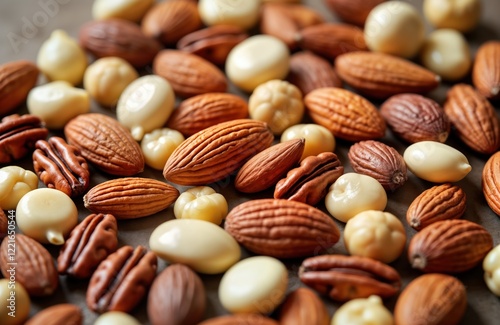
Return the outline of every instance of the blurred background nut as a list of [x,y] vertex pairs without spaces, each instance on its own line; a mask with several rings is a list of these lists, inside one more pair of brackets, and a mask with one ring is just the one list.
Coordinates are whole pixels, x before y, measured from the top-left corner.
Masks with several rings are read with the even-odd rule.
[[[30,312],[30,298],[27,292],[21,283],[16,282],[13,288],[8,278],[4,278],[0,280],[0,319],[3,325],[18,325],[23,324],[28,317]],[[10,316],[12,312],[14,312],[15,317]],[[15,301],[13,305],[11,305],[11,301]]]
[[394,323],[393,317],[391,313],[384,305],[381,298],[375,295],[373,295],[366,298],[360,298],[351,300],[341,306],[334,313],[332,320],[331,325],[344,325],[348,324],[367,325],[393,325]]
[[484,280],[487,286],[491,292],[497,296],[500,296],[500,245],[496,245],[492,250],[490,250],[484,259],[482,265],[484,272]]
[[102,20],[110,18],[120,18],[125,19],[136,22],[139,22],[143,17],[147,11],[153,4],[155,0],[119,0],[115,1],[103,0],[95,0],[92,7],[92,15],[94,19],[98,20]]
[[59,304],[53,305],[41,311],[36,314],[25,323],[27,325],[42,325],[46,324],[59,325],[83,325],[83,313],[80,307],[74,304],[64,303]]
[[304,287],[300,287],[289,294],[280,308],[279,313],[279,320],[281,325],[330,325],[330,317],[325,305],[321,298],[311,289]]
[[36,84],[39,76],[39,70],[36,65],[31,62],[23,60],[8,62],[0,65],[0,114],[2,116],[11,112],[26,100],[29,92]]
[[423,9],[426,19],[436,28],[450,28],[455,29],[461,32],[466,32],[475,28],[479,21],[481,14],[481,0],[465,0],[461,1],[451,0],[424,0],[423,5]]
[[371,10],[376,6],[386,0],[324,0],[325,3],[331,11],[332,11],[341,19],[347,23],[349,23],[360,26],[362,27],[365,23],[367,17]]
[[141,324],[136,318],[129,314],[124,312],[118,311],[108,311],[98,316],[94,324],[95,325],[113,325],[117,324],[124,325],[139,325]]
[[300,160],[306,159],[306,157],[318,155],[323,152],[332,152],[335,150],[336,142],[332,133],[326,128],[317,124],[296,124],[285,129],[282,134],[280,140],[282,142],[288,141],[294,139],[299,139],[303,138],[305,140],[304,149]]
[[500,66],[498,58],[500,58],[500,41],[488,41],[478,48],[474,62],[472,74],[472,80],[473,84],[480,93],[487,98],[492,99],[497,99],[500,95]]
[[253,27],[257,22],[259,18],[261,1],[259,0],[252,1],[242,0],[200,0],[198,3],[198,12],[204,24],[208,26],[219,25],[224,24],[237,26],[247,30]]

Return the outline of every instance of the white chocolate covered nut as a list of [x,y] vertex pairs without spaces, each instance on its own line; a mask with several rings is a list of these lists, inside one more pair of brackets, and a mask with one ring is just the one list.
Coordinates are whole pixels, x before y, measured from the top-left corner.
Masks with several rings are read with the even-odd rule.
[[104,313],[99,316],[94,323],[94,325],[114,325],[118,324],[123,325],[140,325],[141,323],[135,318],[129,314],[119,311],[110,311],[105,313]]
[[116,57],[105,57],[97,60],[88,66],[84,75],[84,88],[89,92],[90,96],[96,100],[100,104],[107,107],[111,107],[116,105],[120,96],[122,93],[130,83],[139,77],[137,72],[126,60]]
[[373,295],[367,298],[360,298],[351,300],[340,306],[334,314],[331,323],[331,325],[393,325],[394,323],[393,317],[391,313],[383,304],[382,299],[378,296]]
[[500,296],[500,245],[495,246],[486,256],[483,261],[484,279],[485,282],[490,291],[497,296]]
[[92,15],[95,20],[102,20],[112,18],[119,18],[129,20],[135,22],[139,22],[154,2],[154,0],[95,0],[92,7]]
[[258,86],[253,92],[249,98],[249,114],[252,119],[259,120],[267,123],[269,127],[275,135],[281,135],[285,129],[298,123],[301,121],[304,113],[304,106],[301,91],[294,85],[286,81],[278,80],[270,80]]
[[48,188],[40,188],[29,192],[21,198],[17,206],[16,213],[16,219],[19,229],[26,235],[42,243],[48,243],[56,245],[61,245],[65,243],[65,238],[78,223],[78,211],[76,206],[69,196],[59,190]]
[[152,251],[159,257],[172,263],[182,263],[190,267],[197,272],[208,274],[215,274],[224,272],[239,260],[241,255],[240,247],[234,238],[228,233],[220,227],[208,221],[193,219],[175,219],[163,223],[156,228],[151,235],[149,242]]
[[0,169],[0,208],[4,210],[14,210],[21,198],[27,193],[37,188],[38,188],[38,178],[36,174],[28,170],[26,170],[18,166],[8,166]]
[[344,231],[344,243],[347,250],[352,255],[368,257],[387,263],[391,263],[401,255],[405,247],[406,237],[404,227],[400,220],[391,213],[387,212],[372,210],[368,210],[359,213],[347,221]]
[[423,12],[428,21],[436,28],[450,28],[455,29],[461,32],[466,32],[475,28],[480,20],[481,10],[481,0],[424,0],[423,5]]
[[325,198],[325,205],[330,214],[339,221],[346,222],[360,212],[368,210],[378,210],[383,211],[387,203],[387,195],[381,184],[374,178],[366,175],[355,173],[345,173],[336,180],[331,186]]
[[408,3],[400,1],[387,1],[378,5],[371,11],[366,20],[364,30],[364,36],[366,44],[370,50],[389,54],[406,58],[411,58],[417,54],[425,38],[425,27],[423,18],[414,6]]
[[198,3],[198,10],[203,23],[208,26],[219,25],[230,25],[240,27],[244,29],[251,29],[257,22],[259,16],[261,0],[200,0]]
[[460,80],[468,74],[471,66],[471,58],[469,46],[467,41],[461,33],[453,29],[441,29],[432,32],[426,39],[421,50],[420,57],[423,65],[440,76],[445,80],[454,81]]
[[21,284],[15,280],[15,271],[9,278],[0,279],[0,323],[3,325],[17,325],[24,324],[24,321],[28,318],[30,309],[30,299],[28,294]]
[[191,188],[180,194],[180,195],[175,202],[174,207],[174,214],[177,219],[196,219],[208,221],[217,225],[219,225],[226,216],[228,212],[228,205],[226,199],[222,194],[216,192],[211,187],[205,186],[199,186]]
[[167,128],[160,129],[157,129],[145,134],[141,142],[141,148],[147,165],[157,170],[163,170],[166,162],[172,153],[185,139],[183,135],[179,131]]
[[87,64],[87,59],[85,53],[75,40],[68,36],[66,32],[62,30],[54,30],[50,36],[42,45],[38,53],[37,60],[37,65],[40,69],[50,81],[54,81],[59,80],[66,81],[73,85],[77,85],[81,83]]
[[68,121],[81,114],[90,112],[90,100],[87,91],[79,88],[74,87],[69,83],[65,81],[55,81],[44,85],[33,88],[29,93],[27,100],[27,108],[30,113],[39,117],[45,124],[48,129],[62,129]]
[[140,141],[146,133],[163,126],[170,116],[173,110],[175,102],[175,95],[173,89],[168,81],[161,77],[154,75],[147,75],[137,79],[128,85],[121,95],[117,105],[117,118],[120,123],[129,128],[134,139]]
[[228,78],[238,87],[249,92],[253,91],[257,86],[267,81],[275,79],[284,79],[288,73],[290,56],[289,50],[286,44],[278,38],[268,35],[256,35],[248,38],[237,45],[232,49],[227,58],[225,67]]
[[332,133],[326,128],[317,124],[297,124],[285,129],[281,136],[280,142],[285,142],[289,140],[302,138],[305,139],[305,145],[301,160],[309,156],[315,156],[323,152],[332,152],[335,150],[336,142]]
[[439,142],[429,141],[422,141],[413,144],[406,148],[403,155],[406,164],[410,171],[418,177],[428,181],[437,183],[456,182],[462,179],[471,171],[471,167],[465,155],[456,149],[448,145]]
[[288,274],[285,265],[277,259],[266,256],[255,256],[243,260],[232,266],[224,275],[221,280],[219,287],[219,298],[223,307],[232,313],[256,313],[267,314],[273,311],[284,299],[288,283]]

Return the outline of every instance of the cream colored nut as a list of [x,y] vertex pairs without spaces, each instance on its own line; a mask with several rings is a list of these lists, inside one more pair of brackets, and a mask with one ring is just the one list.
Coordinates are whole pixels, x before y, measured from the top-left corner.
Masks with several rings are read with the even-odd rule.
[[139,22],[154,2],[154,0],[95,0],[92,7],[92,15],[95,20],[102,20],[112,18],[119,18],[129,20],[135,22]]
[[424,0],[423,9],[424,14],[428,21],[437,28],[450,28],[455,29],[461,32],[466,32],[475,28],[480,20],[481,10],[481,0]]
[[387,203],[387,195],[381,184],[375,179],[366,175],[354,173],[345,173],[336,180],[330,187],[325,199],[325,204],[327,209],[332,216],[342,222],[346,222],[362,211],[371,210],[378,210],[383,211]]
[[111,107],[116,105],[120,96],[125,89],[132,81],[136,80],[139,76],[137,72],[127,61],[117,57],[105,57],[97,60],[90,65],[86,70],[84,76],[84,88],[89,92],[90,96],[100,104],[107,107]]
[[418,52],[425,38],[425,27],[423,18],[415,7],[408,3],[400,1],[387,1],[378,5],[371,11],[366,20],[364,31],[365,42],[370,50],[394,55],[406,58],[414,57]]
[[56,245],[61,245],[65,243],[65,238],[78,223],[78,211],[76,206],[69,196],[59,190],[48,188],[40,188],[29,192],[21,198],[16,209],[16,219],[19,229],[26,235],[44,244],[48,243]]
[[129,314],[119,311],[112,311],[101,314],[94,323],[94,325],[114,325],[118,324],[123,325],[140,325],[141,323],[135,318]]
[[42,45],[38,53],[37,60],[37,65],[40,69],[50,81],[54,81],[59,80],[66,81],[73,85],[77,85],[81,83],[83,78],[84,73],[87,66],[87,58],[83,50],[74,39],[68,36],[66,32],[62,30],[54,30],[50,36]]
[[391,213],[387,212],[372,210],[368,210],[359,213],[347,221],[344,231],[344,243],[346,248],[351,255],[369,257],[385,263],[390,263],[397,259],[402,253],[405,247],[406,237],[404,227],[400,220]]
[[145,134],[141,142],[141,148],[147,165],[157,170],[163,170],[166,162],[172,153],[185,139],[183,135],[179,131],[167,128],[160,129],[157,129]]
[[28,294],[24,288],[20,283],[15,281],[15,274],[14,272],[10,278],[0,279],[0,323],[3,325],[17,325],[24,324],[24,321],[28,318],[30,309],[30,299]]
[[485,282],[490,291],[497,296],[500,296],[500,245],[495,246],[486,256],[483,261],[484,279]]
[[208,26],[217,25],[231,25],[240,27],[244,29],[250,29],[257,23],[260,11],[261,0],[200,0],[198,3],[198,10],[203,23]]
[[267,123],[269,127],[275,135],[281,135],[285,129],[298,123],[301,121],[304,113],[304,106],[301,91],[295,86],[287,81],[277,80],[270,80],[260,85],[254,90],[249,99],[249,114],[252,119],[259,120]]
[[149,242],[152,251],[159,257],[172,263],[182,263],[190,267],[197,272],[208,274],[216,274],[224,272],[239,260],[241,255],[240,247],[234,238],[222,228],[208,221],[193,219],[175,219],[163,223],[156,228],[151,235]]
[[334,314],[330,325],[343,325],[347,324],[352,325],[393,325],[394,323],[393,317],[391,313],[383,304],[382,299],[378,296],[373,295],[367,298],[360,298],[351,300],[340,306]]
[[15,209],[20,199],[27,193],[37,188],[38,188],[38,178],[35,173],[17,166],[8,166],[0,169],[0,208],[4,210],[11,210]]
[[48,129],[62,129],[69,120],[81,114],[90,112],[90,102],[89,95],[86,90],[81,89],[74,87],[69,83],[65,81],[55,81],[44,85],[33,88],[28,94],[27,103],[27,108],[30,113],[39,117],[45,124]]
[[174,214],[177,219],[196,219],[208,221],[217,225],[219,225],[226,216],[228,212],[228,205],[224,196],[208,186],[198,186],[187,190],[180,195],[175,202],[174,207]]
[[430,70],[441,76],[444,80],[455,81],[460,80],[468,74],[471,66],[471,58],[469,46],[467,41],[461,33],[453,29],[441,29],[433,32],[429,35],[425,41],[420,54],[422,64]]
[[406,164],[410,171],[418,177],[428,181],[437,183],[456,182],[462,179],[471,171],[471,167],[465,155],[456,149],[448,145],[439,142],[429,141],[422,141],[413,144],[406,148],[403,155]]
[[174,108],[175,102],[175,95],[173,89],[168,81],[161,77],[154,75],[147,75],[137,79],[128,85],[121,95],[117,105],[117,118],[120,123],[129,128],[134,139],[140,141],[146,133],[163,126],[170,116]]
[[301,160],[309,156],[315,156],[323,152],[332,152],[335,150],[336,142],[332,133],[326,128],[317,124],[297,124],[288,128],[282,133],[280,142],[285,142],[289,140],[302,138],[305,139],[305,145]]
[[267,81],[275,79],[284,79],[288,73],[290,55],[289,50],[286,44],[278,38],[268,35],[256,35],[246,39],[234,47],[230,52],[226,61],[226,73],[229,79],[238,87],[246,91],[251,92],[259,85]]
[[255,256],[243,260],[232,266],[222,277],[219,287],[219,299],[224,308],[233,313],[256,313],[267,314],[273,311],[284,299],[288,283],[288,274],[285,265],[277,259],[266,256]]

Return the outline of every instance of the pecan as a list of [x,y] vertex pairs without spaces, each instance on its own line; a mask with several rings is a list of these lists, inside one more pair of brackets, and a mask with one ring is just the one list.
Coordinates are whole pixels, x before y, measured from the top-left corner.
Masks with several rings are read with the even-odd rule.
[[401,286],[401,278],[397,271],[390,266],[376,260],[367,257],[355,256],[331,255],[322,255],[309,258],[303,261],[299,269],[299,277],[302,282],[323,294],[328,294],[331,299],[338,301],[347,301],[352,299],[369,297],[371,295],[377,295],[383,298],[391,297],[399,291]]
[[81,154],[79,149],[72,145],[67,144],[65,140],[59,137],[51,137],[48,141],[44,140],[38,140],[35,144],[36,149],[33,153],[33,160],[34,170],[47,187],[59,190],[72,197],[80,195],[87,190],[90,184],[90,175],[88,165],[85,159]]
[[48,136],[48,131],[44,126],[43,122],[36,116],[28,114],[23,115],[13,114],[2,119],[0,125],[0,163],[8,163],[21,158],[28,154],[34,147],[37,140],[44,139]]
[[274,198],[284,198],[295,201],[303,202],[312,205],[317,204],[326,194],[330,185],[334,183],[343,173],[344,169],[335,153],[329,152],[325,152],[315,156],[310,156],[301,161],[300,166],[288,172],[286,178],[281,179],[276,185],[274,194]]
[[145,295],[152,283],[156,275],[157,265],[157,260],[156,255],[152,252],[148,252],[146,248],[139,246],[135,249],[130,246],[124,246],[109,256],[102,262],[94,273],[90,281],[87,291],[86,298],[86,302],[89,309],[96,312],[117,311],[129,312],[136,306]]
[[115,217],[109,214],[91,214],[84,219],[79,225],[74,228],[61,250],[57,260],[57,269],[60,274],[68,274],[77,278],[89,278],[98,266],[107,256],[115,251],[118,245],[117,230],[117,223]]

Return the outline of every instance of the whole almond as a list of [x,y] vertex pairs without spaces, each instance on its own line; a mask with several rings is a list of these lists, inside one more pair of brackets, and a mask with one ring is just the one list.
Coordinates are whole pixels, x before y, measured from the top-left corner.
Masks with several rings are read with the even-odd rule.
[[58,304],[47,308],[42,310],[36,314],[25,323],[25,325],[79,325],[83,324],[83,316],[81,308],[73,304],[69,304]]
[[263,316],[259,314],[237,314],[233,315],[226,315],[208,319],[198,324],[199,325],[279,325],[278,322],[270,318]]
[[491,154],[497,151],[500,147],[500,121],[494,108],[488,100],[471,86],[464,84],[458,84],[449,89],[446,101],[444,105],[444,110],[455,129],[460,139],[470,148],[480,153],[487,154]]
[[487,203],[494,213],[500,216],[500,187],[497,185],[500,184],[500,152],[497,152],[490,157],[485,164],[483,168],[482,175],[482,191]]
[[357,90],[371,97],[378,98],[386,98],[396,94],[407,93],[426,93],[436,88],[440,83],[440,77],[434,73],[416,64],[404,59],[386,54],[381,53],[360,51],[342,54],[335,61],[336,72],[342,80]]
[[39,71],[35,64],[31,62],[23,60],[10,62],[0,65],[0,116],[7,115],[25,101],[29,92],[36,84],[38,79]]
[[365,22],[368,15],[373,8],[386,0],[325,0],[325,4],[338,16],[345,22],[360,26],[363,26]]
[[309,288],[301,287],[289,294],[285,300],[280,310],[279,315],[280,324],[285,325],[326,325],[330,324],[330,317],[325,305],[315,292]]
[[385,135],[386,125],[384,120],[374,105],[364,98],[348,90],[332,87],[318,88],[305,96],[304,101],[307,110],[312,119],[318,124],[323,126],[330,130],[333,134],[336,137],[350,141],[357,141],[381,138]]
[[481,94],[487,98],[496,99],[500,98],[500,41],[490,41],[481,45],[477,51],[472,72],[472,80],[474,85]]

